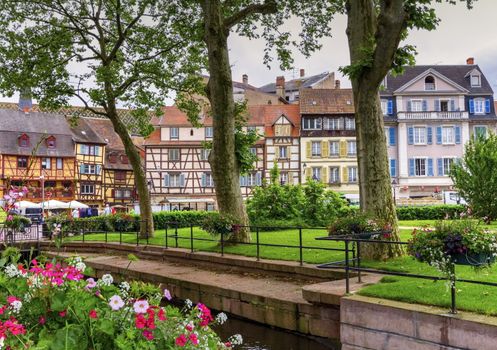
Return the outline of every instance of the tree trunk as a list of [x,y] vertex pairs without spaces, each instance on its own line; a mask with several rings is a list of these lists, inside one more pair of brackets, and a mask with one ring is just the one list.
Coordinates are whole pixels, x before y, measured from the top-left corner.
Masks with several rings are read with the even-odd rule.
[[113,125],[115,131],[120,137],[124,145],[126,154],[133,169],[135,185],[139,196],[140,216],[140,238],[154,237],[154,227],[150,195],[146,177],[139,152],[132,140],[127,128],[118,116],[116,109],[115,101],[107,101],[107,114]]
[[[372,215],[389,223],[393,229],[389,240],[399,240],[398,227],[395,204],[393,199],[384,126],[379,95],[380,85],[392,65],[394,56],[400,41],[405,16],[402,0],[395,0],[381,7],[380,18],[374,0],[348,0],[347,5],[348,24],[347,31],[352,66],[361,68],[351,76],[354,97],[358,156],[358,164],[361,211]],[[363,254],[365,258],[378,259],[392,258],[402,254],[403,250],[400,245],[390,244],[369,244],[364,247]]]
[[[213,176],[218,206],[220,213],[229,215],[238,223],[245,226],[249,224],[243,200],[239,181],[240,171],[235,151],[235,105],[233,95],[232,80],[228,49],[228,40],[229,31],[224,22],[219,0],[204,0],[202,5],[204,20],[204,40],[207,44],[208,54],[209,81],[207,87],[207,94],[211,107],[211,115],[213,119],[213,137],[212,148],[209,158]],[[232,241],[250,242],[250,236],[249,229],[241,229],[232,237]]]

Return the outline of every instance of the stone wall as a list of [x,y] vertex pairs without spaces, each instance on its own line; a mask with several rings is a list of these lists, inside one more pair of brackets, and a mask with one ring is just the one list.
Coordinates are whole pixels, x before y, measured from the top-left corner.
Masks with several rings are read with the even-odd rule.
[[484,350],[497,349],[497,318],[467,313],[459,313],[455,315],[447,314],[447,310],[380,299],[357,296],[341,298],[341,336],[342,350],[457,350],[467,349]]

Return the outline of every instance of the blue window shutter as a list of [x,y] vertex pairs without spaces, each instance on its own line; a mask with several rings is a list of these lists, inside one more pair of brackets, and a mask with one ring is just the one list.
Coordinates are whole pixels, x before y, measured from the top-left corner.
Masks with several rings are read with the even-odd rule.
[[428,164],[427,169],[428,167],[428,174],[426,175],[430,176],[434,176],[433,167],[433,160],[432,158],[428,158],[427,162]]
[[101,171],[101,165],[96,165],[96,174],[99,175],[100,175]]
[[261,186],[262,185],[262,181],[261,174],[262,173],[258,172],[256,174],[256,184],[257,186]]
[[438,144],[442,144],[442,128],[443,127],[439,126],[436,129],[436,139],[437,139],[436,143]]
[[462,159],[460,158],[455,158],[455,163],[459,165],[462,163]]
[[201,180],[201,185],[202,187],[206,187],[206,174],[204,173],[202,173]]
[[415,160],[411,158],[410,160],[409,158],[409,176],[415,176]]
[[437,99],[435,101],[435,111],[439,111],[441,110],[441,106],[440,101],[441,100]]
[[422,109],[423,111],[427,111],[428,109],[427,102],[428,101],[424,100],[422,102]]
[[433,140],[432,142],[433,137],[432,132],[432,127],[427,127],[427,144],[432,144]]
[[450,111],[455,111],[455,102],[456,101],[452,100],[450,102]]
[[411,101],[408,101],[407,104],[407,111],[410,112],[412,108],[411,105]]
[[486,114],[490,114],[491,107],[491,103],[490,105],[491,102],[490,99],[487,98],[485,101],[485,112]]
[[474,100],[475,99],[471,98],[469,100],[469,112],[470,114],[474,114]]
[[387,103],[387,114],[389,115],[393,115],[393,100],[388,100]]
[[80,174],[84,174],[84,164],[80,164]]
[[461,130],[460,126],[455,126],[455,142],[456,144],[460,144],[461,142]]
[[395,159],[391,159],[390,162],[390,175],[391,177],[395,177],[396,175],[396,161]]
[[389,127],[389,145],[391,146],[395,146],[396,142],[395,137],[395,131],[396,131],[394,127]]
[[243,187],[244,186],[243,183],[243,175],[240,175],[239,182],[240,182],[240,186]]
[[185,176],[184,174],[180,174],[180,187],[184,187],[185,185]]
[[438,158],[437,160],[438,176],[442,176],[444,175],[443,172],[443,160],[442,158]]
[[97,156],[101,155],[99,154],[100,152],[100,147],[99,146],[95,146],[95,155]]
[[414,142],[414,134],[413,127],[408,127],[408,144],[411,144],[411,146]]
[[166,173],[164,176],[164,187],[169,187],[170,185],[170,175]]

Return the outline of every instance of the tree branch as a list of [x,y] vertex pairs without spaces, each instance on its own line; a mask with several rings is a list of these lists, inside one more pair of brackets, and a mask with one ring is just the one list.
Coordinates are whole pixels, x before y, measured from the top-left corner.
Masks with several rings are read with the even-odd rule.
[[264,4],[251,4],[232,15],[224,20],[224,26],[228,29],[239,23],[248,17],[254,14],[271,14],[277,12],[277,5],[276,1],[272,0],[265,0]]

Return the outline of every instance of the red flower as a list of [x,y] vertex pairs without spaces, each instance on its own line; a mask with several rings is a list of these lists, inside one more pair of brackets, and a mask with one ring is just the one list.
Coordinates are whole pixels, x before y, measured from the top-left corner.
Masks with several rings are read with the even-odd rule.
[[182,334],[176,338],[175,343],[176,345],[181,346],[185,346],[188,341],[188,340],[185,335],[186,334]]
[[65,317],[66,315],[66,310],[64,310],[58,313],[60,317]]
[[44,325],[46,322],[46,320],[44,316],[40,316],[39,319],[39,323],[40,325]]
[[190,333],[189,339],[193,345],[198,345],[198,338],[196,334],[192,333],[191,335]]
[[161,321],[165,321],[167,318],[165,314],[165,311],[161,308],[160,310],[159,308],[158,314],[158,316],[157,314],[159,320]]
[[154,336],[152,332],[148,330],[144,330],[143,333],[142,333],[145,338],[150,341],[154,339]]
[[137,329],[141,329],[145,328],[146,324],[146,320],[144,316],[141,314],[136,314],[135,321],[135,325]]
[[227,341],[227,343],[226,341],[224,345],[227,347],[231,347],[232,346],[231,342]]
[[93,319],[97,319],[98,317],[96,310],[92,309],[91,311],[90,309],[89,316],[89,317]]

